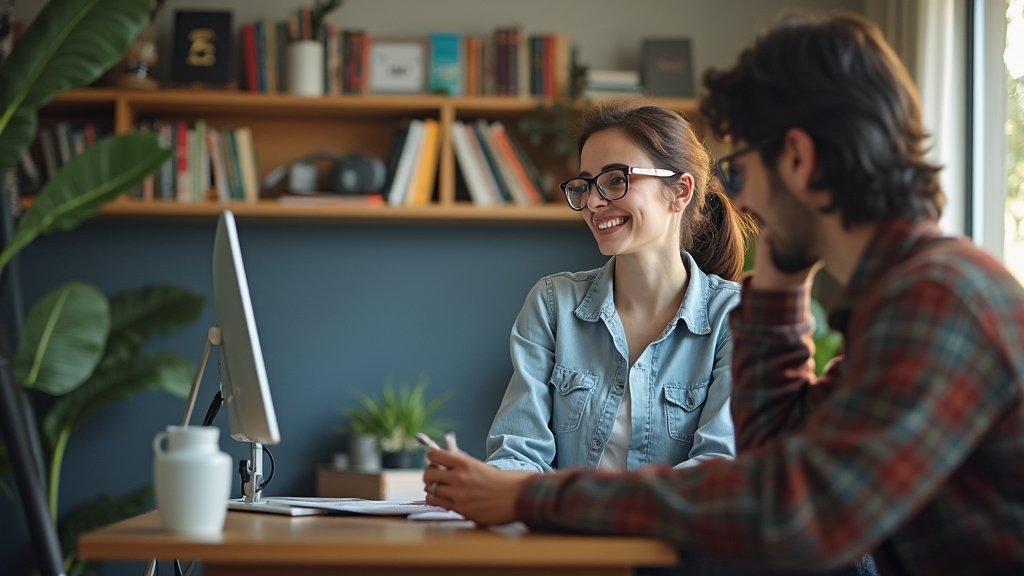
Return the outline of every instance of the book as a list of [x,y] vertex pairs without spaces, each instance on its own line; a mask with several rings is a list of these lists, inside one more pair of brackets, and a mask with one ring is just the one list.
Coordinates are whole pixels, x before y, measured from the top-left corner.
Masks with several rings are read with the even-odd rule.
[[642,42],[642,81],[645,94],[654,97],[675,97],[690,98],[695,96],[690,38],[668,38],[664,39],[647,39]]
[[411,175],[411,180],[405,203],[409,205],[426,205],[430,203],[437,171],[440,149],[440,129],[438,121],[431,118],[423,119],[424,126],[422,140],[414,169]]
[[387,200],[390,205],[400,205],[404,203],[406,194],[408,190],[412,172],[417,156],[423,133],[423,120],[414,119],[410,121],[403,146],[403,150],[387,193]]
[[464,177],[470,197],[474,204],[483,206],[503,204],[492,175],[481,154],[476,150],[475,135],[472,129],[467,127],[462,121],[454,121],[450,127],[451,135],[458,168]]
[[415,501],[424,499],[423,468],[407,469],[385,469],[378,472],[359,472],[323,466],[318,468],[316,480],[316,492],[318,497],[331,498],[360,498],[376,500]]
[[512,203],[519,205],[527,205],[532,203],[529,193],[523,187],[516,175],[510,161],[501,148],[489,122],[479,118],[476,122],[477,134],[483,148],[490,158],[492,167],[500,186],[503,186],[503,196],[506,191],[509,199]]
[[503,123],[494,120],[489,127],[490,133],[510,179],[514,180],[514,188],[518,189],[523,199],[523,203],[539,203],[543,201],[543,197],[523,166],[519,157],[515,151]]
[[437,94],[445,94],[451,96],[459,96],[463,94],[463,64],[462,41],[459,34],[451,33],[432,33],[429,37],[430,45],[429,68],[430,73],[429,92]]
[[237,152],[244,199],[248,202],[256,202],[259,198],[259,178],[252,133],[250,127],[240,127],[235,130],[235,143]]
[[479,119],[473,123],[472,128],[479,151],[494,180],[495,188],[498,192],[504,203],[511,203],[515,201],[499,167],[500,161],[494,156],[486,134],[488,132],[486,120]]

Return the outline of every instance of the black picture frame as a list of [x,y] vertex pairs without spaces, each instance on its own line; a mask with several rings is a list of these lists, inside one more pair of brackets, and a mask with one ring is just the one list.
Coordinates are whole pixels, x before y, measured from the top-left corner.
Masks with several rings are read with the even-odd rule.
[[180,85],[202,85],[225,86],[233,83],[232,72],[233,45],[232,30],[232,11],[215,11],[177,10],[175,14],[174,35],[171,59],[171,82]]
[[692,58],[691,42],[689,38],[654,38],[644,40],[642,44],[642,81],[645,94],[652,97],[695,98],[694,74]]

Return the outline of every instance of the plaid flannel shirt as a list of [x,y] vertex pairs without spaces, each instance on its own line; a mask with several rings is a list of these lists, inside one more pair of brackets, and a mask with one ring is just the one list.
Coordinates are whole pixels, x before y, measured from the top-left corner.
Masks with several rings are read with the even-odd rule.
[[896,220],[880,225],[829,320],[845,337],[845,357],[836,360],[822,379],[813,377],[811,328],[807,291],[757,292],[745,287],[741,303],[731,317],[735,340],[733,412],[737,434],[737,459],[708,461],[689,469],[652,468],[615,477],[607,472],[576,470],[534,477],[526,484],[516,504],[519,517],[532,527],[657,536],[698,554],[780,568],[825,569],[849,564],[871,551],[882,574],[1024,574],[1024,290],[997,261],[963,239],[943,238],[934,223]]

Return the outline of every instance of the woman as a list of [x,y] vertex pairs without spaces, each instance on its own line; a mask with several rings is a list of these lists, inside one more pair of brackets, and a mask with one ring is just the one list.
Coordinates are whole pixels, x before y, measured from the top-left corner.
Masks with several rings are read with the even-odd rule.
[[752,227],[714,187],[711,159],[686,120],[674,112],[657,106],[619,103],[595,107],[584,116],[579,141],[581,172],[560,185],[570,206],[584,217],[602,253],[612,257],[601,269],[547,276],[534,285],[513,327],[510,345],[514,372],[487,439],[487,462],[496,468],[540,472],[578,466],[625,470],[658,463],[679,465],[697,458],[734,455],[733,427],[729,413],[731,338],[726,316],[738,301],[739,287],[733,281],[742,270],[745,237]]

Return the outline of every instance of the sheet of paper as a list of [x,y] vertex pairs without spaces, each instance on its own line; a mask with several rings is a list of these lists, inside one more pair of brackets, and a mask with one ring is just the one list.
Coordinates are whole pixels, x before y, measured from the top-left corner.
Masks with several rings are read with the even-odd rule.
[[407,516],[427,512],[448,512],[444,508],[428,506],[422,501],[361,500],[357,499],[332,500],[311,500],[294,500],[291,505],[329,510],[330,513],[389,516]]

